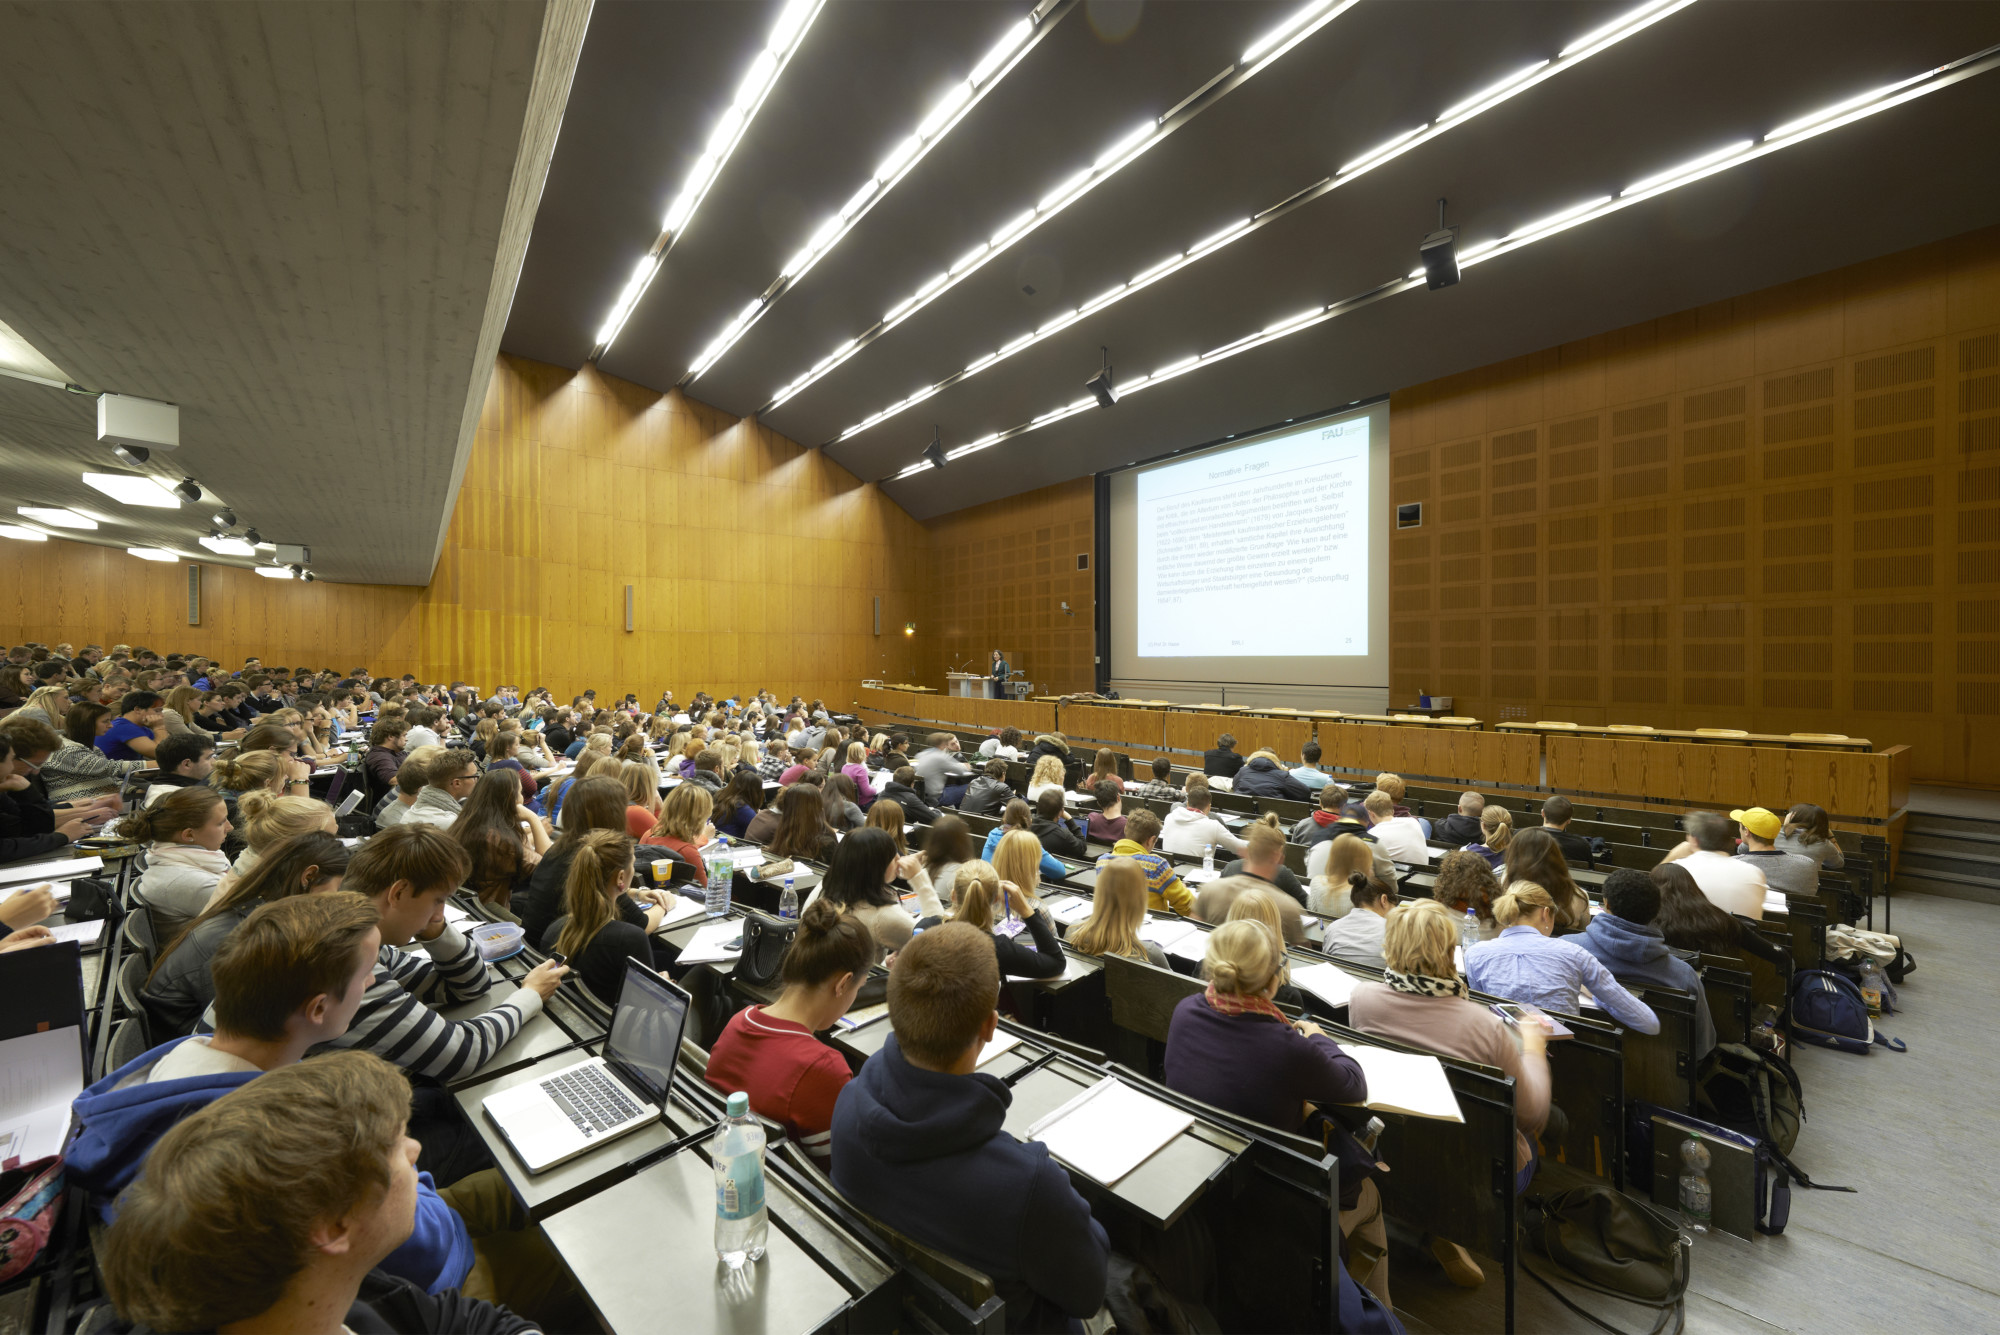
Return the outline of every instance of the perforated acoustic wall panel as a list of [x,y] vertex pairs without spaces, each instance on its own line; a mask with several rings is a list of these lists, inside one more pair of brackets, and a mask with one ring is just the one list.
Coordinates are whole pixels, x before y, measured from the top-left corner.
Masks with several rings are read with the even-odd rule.
[[1042,694],[1092,690],[1094,680],[1094,572],[1078,569],[1077,555],[1094,553],[1094,480],[1084,478],[963,510],[928,522],[932,584],[921,638],[929,637],[935,659],[919,684],[942,684],[945,669],[969,661],[969,671],[983,671],[995,647],[1016,655],[1010,665]]
[[1392,538],[1392,697],[1408,700],[1420,690],[1455,695],[1457,712],[1487,718],[1832,732],[1912,745],[1915,777],[2000,783],[2000,504],[2000,229],[1990,229],[1398,392],[1391,399],[1393,500],[1427,502],[1425,527]]

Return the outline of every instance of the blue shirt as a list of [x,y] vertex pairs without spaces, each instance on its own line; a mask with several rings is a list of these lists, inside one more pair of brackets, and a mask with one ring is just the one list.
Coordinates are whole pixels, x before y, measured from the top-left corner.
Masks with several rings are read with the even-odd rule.
[[1330,776],[1315,767],[1302,765],[1290,771],[1291,776],[1297,779],[1309,789],[1316,791],[1330,783]]
[[1532,1006],[1549,1013],[1579,1014],[1579,989],[1587,987],[1596,1003],[1621,1024],[1645,1034],[1659,1033],[1658,1016],[1624,989],[1595,956],[1567,939],[1545,937],[1533,926],[1517,925],[1506,928],[1492,940],[1475,944],[1465,952],[1466,977],[1473,988],[1490,995]]
[[[1045,877],[1059,880],[1067,874],[1066,866],[1044,848],[1041,854],[1039,866],[1041,874]],[[1000,841],[1006,830],[1001,827],[995,827],[986,837],[980,857],[990,863]]]
[[153,731],[120,716],[95,741],[96,748],[109,759],[116,761],[141,761],[147,758],[125,744],[134,738],[153,740]]

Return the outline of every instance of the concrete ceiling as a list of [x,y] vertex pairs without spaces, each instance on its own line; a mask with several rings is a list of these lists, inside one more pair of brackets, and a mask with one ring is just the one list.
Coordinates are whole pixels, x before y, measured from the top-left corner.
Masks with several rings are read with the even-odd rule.
[[[1309,305],[1356,295],[1407,273],[1445,195],[1463,248],[1867,90],[2000,43],[2000,4],[1699,2],[1575,68],[903,413],[828,447],[860,477],[888,479],[915,459],[937,423],[949,447],[1017,426],[1080,396],[1105,344],[1126,377],[1229,342]],[[2000,73],[1970,80],[1476,268],[1455,289],[1407,292],[1119,403],[1059,422],[888,487],[920,518],[1261,426],[1619,326],[2000,221]],[[763,419],[791,438],[814,445],[1234,221],[1275,205],[1378,143],[1628,11],[1637,3],[1362,1],[1042,227]],[[1176,105],[1297,4],[1085,4],[1066,11],[1009,76],[688,392],[747,414],[1138,123]],[[913,123],[1027,5],[848,0],[826,8],[602,366],[612,373],[664,390]],[[767,28],[775,5],[600,6],[591,30],[504,348],[577,365]],[[655,49],[678,77],[644,77]]]
[[308,545],[322,579],[414,584],[428,582],[455,496],[588,18],[589,1],[391,4],[304,1],[297,3],[6,4],[0,20],[0,325],[79,385],[178,403],[182,446],[145,471],[200,480],[205,504],[173,511],[129,508],[81,484],[81,471],[126,471],[96,439],[92,399],[0,377],[0,520],[26,502],[75,506],[105,522],[87,541],[170,548],[212,560],[195,542],[219,498],[270,541]]

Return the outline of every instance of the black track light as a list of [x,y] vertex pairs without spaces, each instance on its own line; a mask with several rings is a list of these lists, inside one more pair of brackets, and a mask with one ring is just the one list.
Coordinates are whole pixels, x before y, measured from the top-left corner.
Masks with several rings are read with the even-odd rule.
[[1103,363],[1100,372],[1085,382],[1085,387],[1091,391],[1103,408],[1109,408],[1116,403],[1118,396],[1113,383],[1113,371],[1109,360],[1108,347],[1102,347]]
[[136,467],[143,465],[150,459],[150,450],[145,447],[121,444],[113,445],[113,454],[126,464]]
[[941,438],[941,428],[934,425],[934,440],[922,451],[922,458],[936,468],[943,468],[946,463],[945,453]]
[[307,569],[302,571],[299,577],[305,582],[315,582],[316,576],[311,570]]
[[1426,276],[1427,287],[1432,290],[1455,284],[1459,281],[1460,269],[1455,253],[1456,227],[1447,227],[1444,222],[1446,199],[1439,198],[1439,229],[1427,235],[1420,244],[1419,256]]
[[261,544],[263,541],[258,531],[254,527],[246,529],[243,535],[245,541],[250,542],[253,546]]
[[174,492],[190,502],[196,503],[200,501],[202,493],[200,485],[191,477],[183,477],[181,481],[173,488]]
[[217,527],[224,529],[233,529],[238,521],[232,509],[225,507],[216,512],[212,517],[213,521]]

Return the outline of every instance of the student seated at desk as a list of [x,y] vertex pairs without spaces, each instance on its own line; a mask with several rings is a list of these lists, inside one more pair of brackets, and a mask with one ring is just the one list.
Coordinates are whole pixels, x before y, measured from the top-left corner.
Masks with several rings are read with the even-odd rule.
[[1237,875],[1221,877],[1203,884],[1196,895],[1190,916],[1200,921],[1218,925],[1229,920],[1237,903],[1244,895],[1264,892],[1276,914],[1277,926],[1288,945],[1300,946],[1308,944],[1301,907],[1288,896],[1273,892],[1269,883],[1253,877]]
[[841,766],[840,773],[851,781],[855,788],[854,800],[864,810],[874,802],[876,794],[871,782],[868,769],[868,748],[864,742],[858,740],[849,743],[845,751],[845,763]]
[[866,924],[823,899],[808,904],[782,963],[783,990],[777,1002],[737,1012],[714,1042],[705,1071],[707,1082],[721,1093],[746,1092],[753,1112],[775,1121],[824,1168],[832,1161],[832,1121],[837,1098],[852,1077],[846,1059],[814,1036],[831,1028],[851,1007],[874,961],[875,942]]
[[[493,984],[473,942],[444,919],[444,905],[463,880],[469,865],[460,847],[434,826],[407,823],[369,839],[352,856],[344,886],[373,900],[379,913],[382,939],[376,970],[351,1027],[331,1045],[377,1052],[412,1073],[443,1085],[477,1071],[536,1015],[569,970],[552,962],[543,962],[523,977],[520,987],[491,1009],[469,1019],[451,1020],[431,1007],[455,1005],[485,996]],[[483,1145],[466,1128],[455,1104],[446,1096],[435,1100],[437,1113],[420,1111],[413,1124],[422,1127],[427,1159],[440,1181],[453,1182],[472,1168],[485,1167]]]
[[1008,762],[997,759],[987,762],[982,772],[977,775],[966,788],[958,804],[963,813],[990,816],[996,815],[1017,797],[1007,782]]
[[1104,747],[1095,753],[1090,773],[1079,780],[1074,787],[1080,793],[1095,793],[1100,784],[1109,783],[1122,792],[1125,783],[1117,772],[1117,765],[1122,756],[1114,748]]
[[1812,858],[1823,869],[1841,869],[1844,865],[1844,854],[1830,832],[1828,813],[1822,808],[1810,802],[1795,805],[1786,813],[1775,842],[1775,848]]
[[568,788],[559,823],[560,833],[533,868],[526,888],[512,906],[513,916],[522,924],[529,942],[543,948],[551,925],[565,912],[564,902],[569,864],[584,834],[592,830],[625,831],[626,795],[621,782],[595,773]]
[[1208,934],[1202,972],[1208,983],[1205,993],[1183,998],[1174,1010],[1166,1046],[1165,1083],[1181,1093],[1284,1131],[1297,1132],[1304,1124],[1312,1103],[1349,1104],[1366,1102],[1368,1084],[1359,1066],[1312,1021],[1290,1022],[1272,1001],[1288,974],[1283,943],[1265,921],[1248,917],[1223,924]]
[[916,770],[906,761],[896,767],[889,782],[881,789],[880,798],[897,801],[908,821],[928,825],[936,823],[941,814],[927,802],[917,788]]
[[[1045,754],[1035,761],[1026,793],[1026,800],[1031,804],[1036,802],[1044,792],[1055,791],[1060,797],[1065,787],[1065,766],[1062,759],[1054,755]],[[1005,776],[1004,766],[1000,775]],[[992,772],[989,765],[988,773]]]
[[1308,909],[1331,919],[1340,919],[1350,911],[1352,902],[1348,894],[1355,876],[1395,883],[1393,867],[1377,846],[1358,835],[1344,834],[1312,846],[1307,861],[1311,887],[1307,902]]
[[1506,850],[1510,845],[1513,833],[1512,813],[1497,804],[1483,806],[1479,820],[1480,832],[1479,841],[1465,845],[1461,851],[1477,853],[1494,872],[1498,872],[1504,862]]
[[1430,865],[1431,855],[1424,830],[1414,817],[1394,815],[1396,808],[1390,795],[1378,788],[1364,799],[1362,804],[1371,822],[1369,832],[1383,852],[1395,863],[1420,867]]
[[1108,1236],[1066,1174],[1040,1143],[1022,1143],[1002,1130],[1013,1092],[998,1078],[975,1071],[979,1054],[997,1027],[998,962],[987,935],[968,923],[952,922],[928,930],[899,952],[889,975],[888,1004],[893,1033],[838,1098],[833,1121],[833,1182],[856,1206],[899,1231],[989,1275],[1005,1305],[1006,1328],[1013,1332],[1070,1330],[1102,1307],[1107,1286]]
[[1321,948],[1330,957],[1378,968],[1384,967],[1383,939],[1387,916],[1397,904],[1397,892],[1391,885],[1357,873],[1350,878],[1350,903],[1353,910],[1326,928]]
[[1197,784],[1191,781],[1184,794],[1183,804],[1172,809],[1162,823],[1161,846],[1166,853],[1200,857],[1210,847],[1240,856],[1247,846],[1244,840],[1235,834],[1224,824],[1210,815],[1212,799],[1207,783]]
[[[1001,815],[1001,824],[988,832],[982,846],[980,857],[989,862],[993,861],[1000,841],[1008,833],[1018,831],[1033,834],[1034,814],[1027,802],[1015,799],[1007,803]],[[1043,875],[1058,879],[1066,875],[1066,869],[1060,860],[1037,839],[1037,845],[1042,849],[1038,864]]]
[[[1523,1191],[1534,1176],[1539,1152],[1535,1142],[1547,1120],[1551,1101],[1545,1031],[1537,1024],[1515,1027],[1486,1005],[1473,1000],[1454,963],[1459,924],[1453,914],[1436,901],[1424,899],[1398,904],[1387,919],[1384,938],[1385,983],[1358,983],[1349,1002],[1350,1027],[1430,1052],[1495,1067],[1515,1081],[1515,1192]],[[1461,1245],[1434,1237],[1430,1248],[1454,1284],[1476,1288],[1485,1278],[1479,1265]]]
[[1553,938],[1556,904],[1545,888],[1526,881],[1515,881],[1494,904],[1494,914],[1502,929],[1495,939],[1474,944],[1465,954],[1466,975],[1474,989],[1553,1013],[1578,1014],[1580,988],[1587,988],[1595,1002],[1618,1022],[1643,1034],[1657,1034],[1660,1027],[1656,1013],[1625,990],[1593,954],[1571,940]]
[[1082,860],[1087,854],[1085,834],[1079,823],[1065,814],[1065,795],[1059,790],[1045,790],[1036,801],[1029,829],[1048,853]]
[[276,1070],[192,1114],[161,1137],[103,1241],[98,1258],[107,1291],[120,1316],[141,1329],[168,1333],[221,1330],[463,1332],[469,1335],[525,1335],[539,1324],[448,1287],[432,1293],[383,1267],[420,1224],[421,1178],[415,1167],[417,1144],[406,1132],[411,1088],[397,1069],[365,1053],[345,1053]]
[[748,828],[745,838],[762,844],[770,858],[803,858],[824,864],[830,860],[840,841],[825,818],[821,792],[816,784],[803,781],[781,791],[772,808],[759,813]]
[[1789,973],[1793,964],[1790,947],[1764,937],[1751,922],[1722,910],[1706,897],[1682,863],[1662,861],[1648,874],[1660,892],[1660,908],[1653,922],[1670,948],[1730,955],[1740,949],[1767,961],[1779,970],[1781,977]]
[[[1266,887],[1260,886],[1239,893],[1229,906],[1224,922],[1247,920],[1260,922],[1281,940],[1285,939],[1286,919],[1279,906],[1284,898]],[[1274,998],[1280,1004],[1302,1009],[1305,997],[1288,980],[1280,983]]]
[[909,851],[904,832],[905,820],[900,804],[890,799],[878,797],[875,803],[871,805],[864,821],[864,827],[879,829],[890,835],[898,857],[906,855]]
[[764,801],[763,781],[754,769],[748,770],[738,769],[729,778],[722,789],[713,798],[713,812],[711,818],[718,832],[733,839],[743,839]]
[[[809,901],[823,898],[858,917],[868,926],[882,955],[898,950],[908,943],[919,917],[941,916],[942,912],[920,853],[898,858],[894,843],[882,829],[863,828],[848,834],[835,849],[825,876]],[[918,898],[919,914],[914,915],[904,908],[891,882],[903,878]]]
[[501,767],[482,775],[465,801],[458,818],[446,833],[465,851],[471,864],[465,884],[484,907],[499,917],[513,920],[512,899],[527,888],[536,865],[552,844],[542,817],[524,805],[519,772]]
[[1244,796],[1276,798],[1301,802],[1312,800],[1313,791],[1286,769],[1276,753],[1266,748],[1260,748],[1252,753],[1234,779],[1233,791]]
[[554,947],[592,992],[607,1005],[615,1006],[624,980],[626,959],[636,960],[651,970],[657,967],[651,934],[659,927],[671,892],[634,886],[633,840],[620,831],[592,830],[583,834],[569,863],[564,898],[566,912]]
[[1663,861],[1683,866],[1709,901],[1725,912],[1761,921],[1768,887],[1764,874],[1752,860],[1736,857],[1736,827],[1731,820],[1716,812],[1698,811],[1689,813],[1682,819],[1689,838],[1667,854]]
[[222,794],[207,788],[181,788],[163,796],[159,802],[124,817],[114,828],[121,838],[146,844],[147,866],[135,886],[134,895],[149,911],[155,933],[162,939],[170,938],[205,910],[231,863],[220,849],[232,828]]
[[1187,916],[1194,910],[1195,896],[1180,880],[1170,859],[1153,851],[1163,823],[1155,813],[1142,809],[1127,817],[1126,835],[1114,845],[1111,853],[1100,856],[1097,863],[1100,869],[1113,858],[1127,857],[1136,861],[1145,871],[1148,888],[1148,908],[1160,911],[1171,911]]
[[1659,928],[1652,925],[1661,905],[1659,888],[1648,874],[1634,869],[1617,869],[1608,876],[1603,886],[1604,912],[1594,915],[1584,932],[1567,939],[1597,958],[1621,984],[1648,985],[1690,993],[1694,999],[1696,1059],[1705,1055],[1715,1046],[1716,1036],[1702,980],[1694,967],[1671,952]]
[[1493,915],[1492,905],[1502,892],[1499,882],[1483,857],[1471,849],[1459,849],[1447,854],[1440,865],[1430,896],[1443,904],[1462,920],[1469,909],[1477,920],[1479,940],[1489,940],[1498,935],[1500,928]]
[[1130,858],[1112,860],[1099,868],[1094,886],[1090,917],[1070,929],[1068,946],[1080,953],[1098,957],[1114,955],[1145,961],[1161,968],[1170,967],[1165,951],[1156,943],[1140,939],[1137,933],[1146,920],[1146,880],[1144,868]]
[[1132,796],[1142,799],[1176,803],[1181,799],[1182,789],[1172,782],[1172,763],[1170,757],[1158,756],[1150,764],[1151,779],[1137,788],[1129,791]]
[[1542,888],[1550,897],[1555,910],[1555,930],[1558,934],[1581,931],[1589,919],[1589,900],[1581,889],[1576,886],[1561,848],[1549,830],[1539,827],[1522,830],[1513,835],[1508,847],[1502,880],[1504,890],[1524,882]]
[[853,779],[843,772],[825,774],[821,784],[821,797],[827,823],[836,830],[849,831],[861,828],[865,823],[865,816],[857,801],[858,789]]
[[700,850],[716,838],[716,829],[710,821],[714,803],[707,789],[695,783],[684,783],[671,790],[655,821],[640,841],[648,846],[665,847],[693,868],[696,881],[706,884],[707,879],[706,867]]
[[349,851],[332,835],[316,831],[286,839],[270,851],[256,869],[216,895],[202,912],[164,948],[144,984],[143,995],[156,1033],[184,1034],[192,1030],[215,997],[211,962],[224,942],[260,906],[296,896],[339,890],[349,862]]
[[1255,878],[1302,905],[1306,903],[1306,892],[1291,871],[1284,866],[1285,835],[1275,814],[1268,812],[1247,828],[1243,855],[1226,865],[1222,874],[1226,877],[1242,875]]
[[1099,783],[1092,790],[1096,808],[1089,814],[1086,829],[1088,839],[1109,844],[1124,836],[1126,820],[1122,808],[1123,789],[1108,783]]
[[[1049,916],[1033,893],[1032,883],[1026,886],[1011,879],[992,864],[978,859],[959,867],[956,902],[950,921],[971,924],[992,938],[1002,977],[1051,978],[1062,975],[1067,962]],[[1035,852],[1025,844],[1031,837],[1015,832],[1002,842],[999,857],[1019,875],[1034,876]],[[1021,922],[1022,933],[1010,936],[997,931],[1004,916]],[[925,918],[918,926],[925,930],[942,922],[942,916]]]
[[941,903],[948,905],[954,902],[954,886],[958,866],[973,860],[975,855],[970,833],[964,822],[955,814],[943,813],[928,828],[924,843],[926,868]]
[[[614,759],[600,764],[594,773],[616,778],[622,783],[627,796],[626,829],[635,838],[644,838],[658,826],[664,808],[659,789],[659,779],[650,767],[636,762],[618,761]],[[707,788],[684,781],[672,791],[677,792],[684,788],[700,791],[706,798],[709,794]]]

